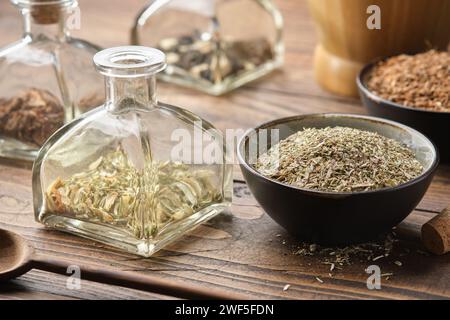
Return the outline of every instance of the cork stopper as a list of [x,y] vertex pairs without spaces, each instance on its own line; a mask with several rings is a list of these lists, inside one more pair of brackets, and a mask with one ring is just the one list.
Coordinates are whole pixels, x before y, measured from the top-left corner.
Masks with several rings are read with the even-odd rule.
[[41,24],[55,24],[59,22],[61,18],[62,14],[62,8],[73,6],[77,4],[76,0],[11,0],[12,3],[21,8],[29,10],[34,23]]
[[438,255],[442,255],[450,251],[450,205],[441,213],[423,225],[421,230],[422,234],[422,240],[426,248],[431,252]]

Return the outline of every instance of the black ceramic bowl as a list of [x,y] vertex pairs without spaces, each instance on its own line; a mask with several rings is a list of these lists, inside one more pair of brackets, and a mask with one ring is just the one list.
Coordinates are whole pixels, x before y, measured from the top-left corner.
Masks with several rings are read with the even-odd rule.
[[372,93],[366,86],[369,75],[376,63],[376,62],[367,65],[362,69],[357,79],[357,84],[361,99],[368,111],[371,115],[396,121],[407,125],[421,132],[431,139],[436,145],[439,151],[441,162],[446,163],[450,163],[450,144],[449,140],[450,134],[450,112],[441,112],[431,111],[409,107],[386,100]]
[[[326,245],[340,245],[368,241],[389,230],[406,218],[421,200],[430,184],[439,160],[437,151],[433,143],[422,134],[411,128],[391,121],[373,117],[347,114],[311,114],[280,119],[267,123],[247,132],[239,143],[237,153],[243,175],[255,198],[267,213],[290,233],[304,240]],[[265,129],[278,129],[280,140],[304,128],[319,128],[344,126],[375,132],[408,145],[415,153],[417,158],[424,166],[424,174],[406,183],[395,187],[363,192],[347,193],[337,193],[314,191],[291,186],[266,177],[257,172],[250,163],[254,163],[254,150],[271,148],[271,142],[264,139],[254,139]]]

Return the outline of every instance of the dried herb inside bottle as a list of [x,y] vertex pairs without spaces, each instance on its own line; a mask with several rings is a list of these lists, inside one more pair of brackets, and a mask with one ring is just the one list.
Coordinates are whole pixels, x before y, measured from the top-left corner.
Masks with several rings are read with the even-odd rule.
[[167,63],[175,67],[178,72],[187,72],[190,76],[204,80],[214,84],[220,83],[231,77],[239,76],[241,73],[253,70],[275,57],[268,39],[263,38],[249,39],[245,41],[228,41],[218,38],[212,37],[206,40],[201,38],[200,31],[194,34],[182,36],[178,38],[167,38],[160,41],[159,48],[167,54]]
[[38,146],[42,145],[50,135],[54,133],[58,128],[64,124],[65,115],[63,106],[56,97],[47,91],[33,88],[28,90],[21,94],[10,99],[0,99],[0,135],[3,135],[14,138],[23,142]]
[[129,161],[124,151],[120,148],[101,157],[92,163],[87,171],[78,173],[64,179],[58,178],[51,184],[46,192],[46,206],[50,212],[63,215],[73,216],[81,220],[106,223],[125,228],[136,237],[140,239],[155,236],[160,229],[171,222],[183,220],[199,210],[222,198],[222,194],[216,189],[211,181],[213,177],[213,172],[206,170],[192,170],[187,166],[180,163],[168,162],[154,162],[147,165],[143,172],[135,168]]

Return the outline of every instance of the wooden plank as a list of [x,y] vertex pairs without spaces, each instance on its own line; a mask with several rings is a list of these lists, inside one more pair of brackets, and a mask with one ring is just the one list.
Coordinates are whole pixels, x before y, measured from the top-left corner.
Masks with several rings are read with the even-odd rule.
[[[76,264],[128,270],[210,287],[219,287],[255,298],[296,299],[308,299],[439,298],[450,298],[450,256],[438,257],[420,254],[417,250],[422,250],[418,237],[420,225],[450,203],[450,166],[441,166],[428,192],[417,208],[398,229],[400,240],[396,245],[399,251],[408,249],[410,253],[401,257],[402,268],[394,264],[395,255],[377,261],[383,272],[393,272],[391,279],[383,282],[383,290],[368,290],[366,285],[368,261],[358,262],[334,273],[332,278],[328,277],[329,268],[320,257],[303,257],[293,254],[301,242],[292,238],[266,215],[258,205],[245,184],[237,165],[234,171],[235,182],[233,206],[230,211],[219,216],[152,258],[143,259],[97,243],[47,229],[33,220],[30,170],[12,167],[12,161],[0,166],[0,227],[17,231],[33,242],[39,253],[54,258],[72,259]],[[313,80],[312,56],[317,37],[304,0],[277,0],[285,18],[286,68],[221,98],[207,96],[197,92],[161,83],[159,96],[161,101],[185,107],[212,122],[220,129],[246,129],[275,118],[307,113],[334,112],[366,113],[359,100],[335,96],[322,90]],[[91,283],[86,284],[87,292],[74,292],[65,288],[65,277],[34,271],[8,284],[0,284],[0,299],[94,299],[98,298],[125,299],[162,299],[166,297]],[[145,2],[136,0],[122,1],[118,0],[80,0],[83,28],[72,33],[106,47],[127,44],[134,15]],[[21,23],[17,10],[3,0],[0,4],[0,45],[11,42],[20,36]],[[285,284],[291,284],[290,290],[282,291]],[[320,283],[315,277],[320,277],[325,283]]]
[[5,284],[0,284],[0,299],[5,300],[31,300],[35,299],[50,300],[62,300],[85,299],[95,300],[102,299],[129,300],[143,299],[152,300],[156,300],[173,299],[173,298],[161,295],[134,290],[126,288],[110,286],[82,280],[79,289],[69,289],[66,285],[67,277],[52,274],[37,270],[33,270],[26,274]]
[[[224,213],[152,258],[143,259],[97,243],[47,229],[32,220],[30,172],[24,169],[0,167],[0,200],[0,227],[15,230],[33,242],[39,253],[54,258],[69,258],[81,266],[86,265],[132,271],[142,273],[156,274],[162,278],[176,279],[182,282],[221,288],[258,298],[350,298],[450,298],[449,278],[450,272],[449,257],[424,256],[416,250],[423,250],[415,236],[404,237],[398,245],[399,251],[408,249],[411,253],[401,258],[403,264],[401,268],[393,263],[397,256],[390,257],[378,263],[384,272],[394,272],[394,276],[384,284],[383,291],[370,291],[365,286],[367,261],[358,262],[334,274],[332,279],[328,275],[329,266],[322,264],[320,258],[295,256],[294,252],[299,244],[299,240],[294,239],[272,221],[258,206],[244,183],[236,182],[234,204],[230,212]],[[416,226],[417,231],[423,222],[435,215],[427,211],[415,211],[404,223]],[[286,283],[292,285],[288,291],[281,290]],[[49,281],[54,287],[57,278],[49,277]],[[325,283],[319,283],[315,277],[320,277]],[[427,196],[434,195],[432,190]],[[448,193],[445,200],[450,200]]]
[[[283,93],[275,92],[269,92],[265,90],[247,88],[230,95],[226,99],[201,95],[186,89],[178,89],[175,91],[171,85],[165,85],[160,87],[160,100],[170,104],[182,106],[191,111],[200,115],[206,120],[211,121],[218,128],[222,130],[231,129],[250,129],[264,122],[277,118],[291,116],[300,114],[333,112],[362,114],[366,111],[358,104],[353,104],[343,103],[338,100],[332,100],[322,101],[313,97],[307,97],[300,95],[287,95]],[[194,101],[189,105],[190,100]]]

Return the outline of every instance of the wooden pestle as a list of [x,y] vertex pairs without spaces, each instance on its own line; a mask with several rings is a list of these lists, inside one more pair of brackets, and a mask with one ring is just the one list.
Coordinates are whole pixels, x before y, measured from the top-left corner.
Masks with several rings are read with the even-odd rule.
[[440,214],[430,220],[422,226],[421,231],[422,241],[427,249],[431,252],[438,255],[442,255],[450,251],[450,206],[449,206],[440,213]]

